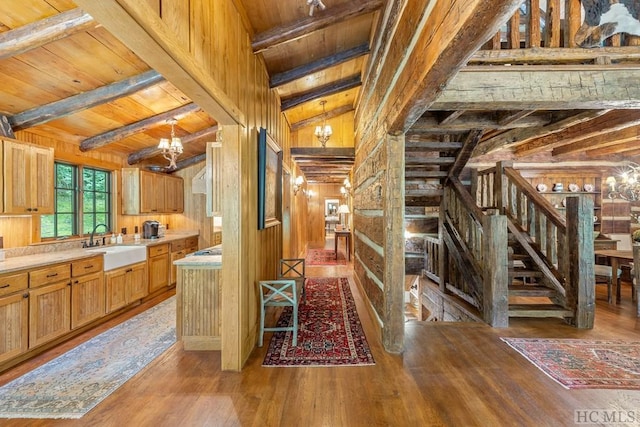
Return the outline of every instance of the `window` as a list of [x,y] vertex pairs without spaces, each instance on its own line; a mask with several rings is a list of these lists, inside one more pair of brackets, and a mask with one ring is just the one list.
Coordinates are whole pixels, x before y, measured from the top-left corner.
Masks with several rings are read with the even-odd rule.
[[41,215],[41,239],[57,238],[88,234],[92,231],[97,224],[104,224],[111,230],[111,172],[94,168],[55,162],[55,185],[54,189],[55,205],[55,215]]

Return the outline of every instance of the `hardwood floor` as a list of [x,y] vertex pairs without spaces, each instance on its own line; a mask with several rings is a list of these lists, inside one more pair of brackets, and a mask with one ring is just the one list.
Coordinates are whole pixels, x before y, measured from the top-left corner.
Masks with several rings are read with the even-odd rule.
[[[639,339],[640,323],[634,316],[628,286],[623,291],[623,302],[618,306],[607,304],[603,286],[598,288],[596,327],[592,330],[577,330],[558,320],[512,320],[510,328],[494,329],[482,324],[407,322],[406,327],[406,350],[401,356],[383,351],[376,322],[369,316],[362,296],[352,280],[352,265],[335,267],[308,267],[308,276],[345,276],[349,278],[361,320],[376,361],[376,366],[311,368],[265,368],[261,366],[268,344],[269,336],[265,336],[265,347],[256,348],[241,373],[220,372],[220,352],[185,352],[177,343],[80,420],[0,420],[2,426],[253,426],[507,426],[565,426],[574,424],[574,410],[613,409],[625,405],[640,413],[640,391],[590,390],[566,390],[549,378],[500,340],[501,336],[526,337],[565,337],[595,339]],[[0,376],[0,385],[61,352],[62,348],[18,367]],[[85,335],[64,346],[68,348],[89,337]]]

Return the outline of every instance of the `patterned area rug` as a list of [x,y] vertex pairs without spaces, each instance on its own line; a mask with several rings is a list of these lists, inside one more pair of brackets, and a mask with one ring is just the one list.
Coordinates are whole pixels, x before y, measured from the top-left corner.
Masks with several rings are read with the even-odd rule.
[[95,337],[51,361],[0,388],[0,418],[80,418],[176,342],[175,327],[175,297],[173,297]]
[[339,249],[338,252],[338,258],[336,261],[335,250],[317,249],[309,249],[306,257],[305,262],[307,266],[330,265],[343,265],[347,263],[345,256]]
[[591,341],[576,339],[552,339],[500,338],[553,379],[568,389],[581,388],[614,389],[640,390],[640,341],[602,340]]
[[[308,278],[306,285],[306,302],[300,304],[298,314],[299,318],[298,339],[297,346],[292,347],[292,331],[274,332],[262,366],[350,366],[375,364],[356,310],[355,303],[346,278],[332,278]],[[278,321],[278,326],[286,326],[292,322],[292,307],[285,307]]]

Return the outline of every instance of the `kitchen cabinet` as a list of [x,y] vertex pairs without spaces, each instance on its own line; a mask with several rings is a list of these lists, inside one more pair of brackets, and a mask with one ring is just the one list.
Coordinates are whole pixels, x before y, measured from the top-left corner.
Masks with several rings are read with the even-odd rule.
[[152,213],[178,213],[183,212],[184,200],[184,190],[183,179],[179,177],[145,171],[138,168],[122,168],[122,213],[126,215],[132,215]]
[[106,312],[110,313],[128,305],[148,295],[147,276],[147,264],[144,262],[139,263],[105,272],[104,276],[106,291]]
[[192,236],[185,239],[185,249],[187,254],[189,254],[194,252],[198,250],[198,236]]
[[70,265],[66,263],[29,271],[29,349],[45,343],[63,335],[70,331]]
[[71,283],[71,329],[75,329],[100,318],[105,315],[105,292],[103,268],[103,256],[99,256],[77,261],[71,264],[72,279]]
[[159,290],[170,285],[171,276],[170,265],[169,243],[166,244],[161,244],[148,247],[148,265],[149,269],[148,273],[149,293]]
[[184,183],[181,177],[167,175],[164,176],[165,184],[165,213],[182,213],[184,210]]
[[53,195],[54,185],[54,156],[53,149],[49,148],[11,141],[3,140],[4,213],[15,214],[33,213],[42,214],[49,214],[54,213],[54,199]]
[[170,285],[174,285],[176,282],[177,272],[177,268],[174,264],[174,261],[184,258],[186,255],[186,239],[182,239],[171,242],[171,247],[170,268],[171,272],[170,279]]
[[29,295],[27,291],[28,285],[28,272],[4,275],[0,276],[0,323],[3,329],[0,332],[0,363],[20,355],[28,350],[28,321]]

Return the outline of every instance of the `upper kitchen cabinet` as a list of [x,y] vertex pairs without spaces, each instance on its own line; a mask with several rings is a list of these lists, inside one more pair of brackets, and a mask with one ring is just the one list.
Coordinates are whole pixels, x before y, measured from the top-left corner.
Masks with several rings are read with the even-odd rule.
[[154,213],[179,213],[183,212],[184,200],[184,187],[182,178],[163,174],[154,173],[135,168],[122,168],[122,213],[125,215],[132,215]]
[[3,177],[4,201],[3,212],[10,214],[23,214],[27,213],[46,214],[54,213],[54,199],[53,195],[54,183],[54,152],[52,148],[38,146],[4,139],[2,143],[3,147]]

